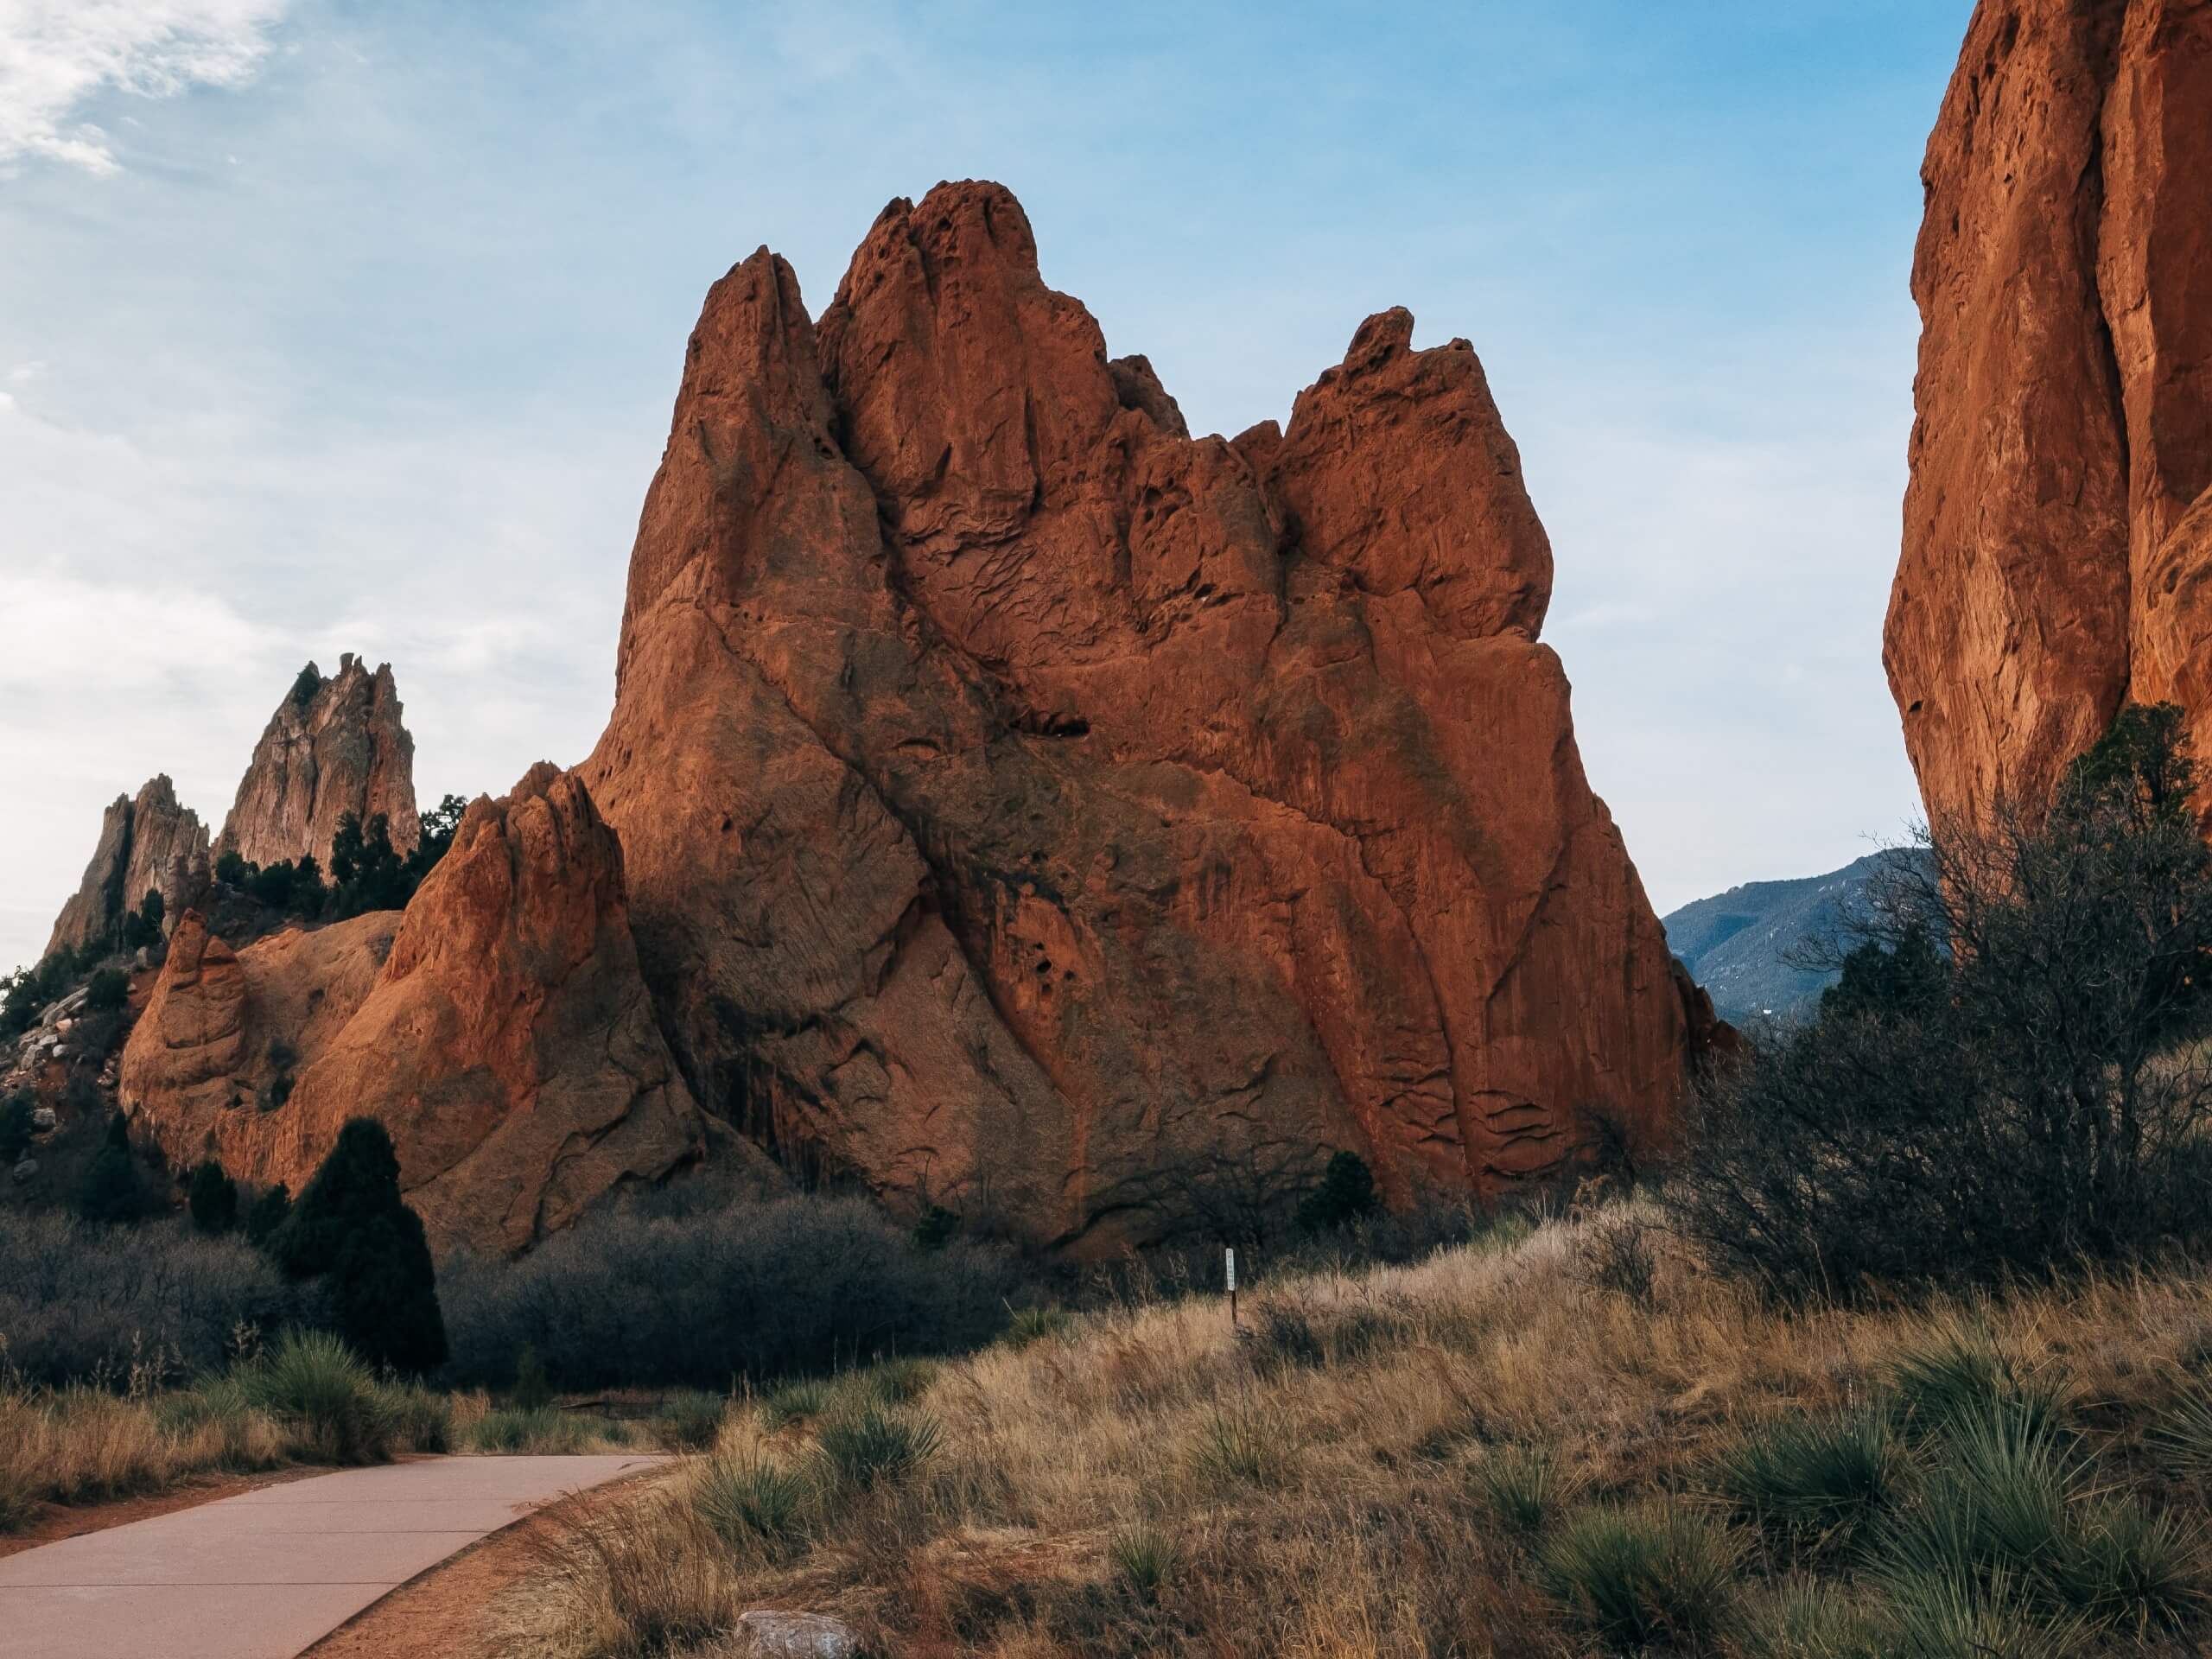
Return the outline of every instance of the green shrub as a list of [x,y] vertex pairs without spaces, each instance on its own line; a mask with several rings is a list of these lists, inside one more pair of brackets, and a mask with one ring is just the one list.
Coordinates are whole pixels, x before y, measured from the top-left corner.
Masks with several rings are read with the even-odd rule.
[[1042,1340],[1058,1339],[1066,1335],[1073,1325],[1072,1316],[1065,1309],[1055,1305],[1027,1306],[1014,1312],[1001,1340],[1008,1348],[1019,1350]]
[[1506,1447],[1487,1455],[1473,1470],[1472,1479],[1478,1495],[1510,1529],[1526,1535],[1535,1535],[1546,1529],[1563,1497],[1565,1485],[1552,1452],[1542,1447]]
[[535,1455],[568,1455],[583,1451],[593,1440],[602,1437],[602,1428],[573,1414],[548,1407],[528,1410],[508,1409],[490,1411],[468,1427],[468,1442],[474,1450],[486,1453],[523,1453]]
[[203,1161],[194,1168],[187,1185],[188,1208],[193,1227],[203,1235],[218,1236],[231,1231],[238,1223],[238,1202],[237,1186],[213,1160]]
[[906,1484],[936,1453],[941,1433],[934,1421],[925,1417],[906,1417],[871,1406],[855,1413],[833,1417],[821,1426],[817,1449],[828,1473],[835,1483],[861,1491]]
[[91,1011],[105,1012],[122,1008],[129,999],[129,977],[122,969],[111,968],[104,968],[95,971],[87,982],[86,1007]]
[[2152,1627],[2173,1628],[2204,1610],[2208,1598],[2202,1528],[2167,1512],[2155,1512],[2133,1497],[2112,1497],[2084,1506],[2076,1514],[2070,1538],[2045,1574],[2059,1603],[2101,1624],[2122,1627],[2140,1637]]
[[1887,1417],[1875,1411],[1858,1410],[1818,1415],[1790,1414],[1758,1427],[1720,1459],[1716,1473],[1719,1488],[1760,1520],[1801,1535],[1824,1538],[1853,1532],[1895,1499],[1900,1475],[1899,1449]]
[[119,1111],[110,1118],[103,1143],[88,1166],[78,1197],[77,1211],[86,1221],[103,1224],[121,1224],[138,1221],[149,1213],[151,1205],[130,1139],[128,1122]]
[[261,1192],[245,1211],[244,1231],[248,1243],[257,1247],[266,1244],[288,1218],[290,1208],[290,1198],[287,1185],[280,1182]]
[[2055,1618],[2029,1602],[2009,1578],[1982,1585],[1937,1573],[1910,1576],[1889,1585],[1887,1646],[1880,1651],[1900,1659],[2072,1659],[2084,1650],[2093,1632],[2079,1618]]
[[774,1557],[787,1554],[804,1537],[803,1515],[809,1488],[803,1478],[756,1456],[725,1456],[710,1457],[700,1465],[692,1487],[692,1502],[700,1516],[726,1541],[740,1548],[756,1548]]
[[1737,1555],[1725,1534],[1687,1514],[1668,1508],[1627,1509],[1605,1506],[1579,1511],[1564,1521],[1541,1552],[1540,1563],[1547,1587],[1578,1621],[1623,1651],[1656,1645],[1699,1646],[1716,1633],[1728,1609]]
[[415,1383],[395,1382],[378,1385],[378,1405],[396,1448],[419,1453],[439,1453],[449,1450],[453,1436],[451,1399],[446,1393]]
[[772,1433],[790,1424],[810,1421],[828,1411],[835,1400],[835,1387],[826,1380],[810,1377],[787,1383],[756,1403],[756,1414],[764,1431]]
[[388,1454],[392,1426],[386,1414],[388,1403],[369,1369],[338,1336],[325,1332],[296,1330],[286,1332],[265,1357],[238,1367],[235,1375],[248,1400],[257,1408],[289,1422],[321,1458],[343,1465],[380,1461]]
[[517,1356],[513,1383],[508,1396],[512,1408],[525,1412],[541,1411],[553,1403],[555,1395],[543,1360],[534,1344],[524,1343]]
[[1142,1603],[1152,1604],[1173,1576],[1181,1554],[1174,1535],[1148,1522],[1138,1522],[1116,1532],[1109,1542],[1109,1556],[1117,1578],[1133,1597]]
[[355,1118],[343,1127],[335,1145],[269,1245],[274,1261],[293,1280],[319,1279],[327,1290],[339,1332],[372,1363],[413,1376],[435,1370],[448,1358],[448,1341],[435,1289],[435,1270],[420,1218],[401,1199],[398,1163],[385,1128],[372,1118]]
[[713,1446],[719,1433],[728,1403],[726,1397],[698,1390],[677,1390],[664,1397],[652,1420],[656,1437],[671,1450],[701,1450]]
[[913,1225],[912,1236],[916,1247],[926,1251],[939,1250],[958,1236],[963,1221],[958,1214],[939,1205],[932,1203],[925,1207]]
[[2026,1584],[2058,1556],[2068,1542],[2068,1503],[2082,1467],[2048,1427],[2034,1422],[1999,1403],[1952,1420],[1947,1426],[1948,1456],[1929,1473],[1916,1503],[1897,1513],[1883,1529],[1878,1553],[1885,1572],[1916,1580],[1940,1578],[1965,1582],[1993,1581],[1999,1575]]
[[860,1374],[861,1388],[885,1405],[896,1406],[912,1402],[925,1395],[938,1374],[938,1367],[930,1361],[910,1357],[885,1360]]
[[18,1090],[0,1100],[0,1169],[13,1164],[30,1146],[35,1135],[35,1096],[29,1090]]

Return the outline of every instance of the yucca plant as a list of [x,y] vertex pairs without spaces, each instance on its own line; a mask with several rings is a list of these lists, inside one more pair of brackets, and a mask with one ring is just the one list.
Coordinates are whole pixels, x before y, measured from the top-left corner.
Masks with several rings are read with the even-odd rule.
[[1192,1455],[1195,1466],[1203,1476],[1222,1484],[1270,1484],[1281,1475],[1283,1461],[1278,1432],[1256,1412],[1246,1408],[1212,1412],[1201,1427]]
[[1832,1582],[1804,1576],[1784,1580],[1739,1605],[1732,1625],[1735,1649],[1748,1659],[1885,1659],[1892,1651],[1887,1633],[1870,1610]]
[[1955,1319],[1938,1325],[1929,1341],[1908,1350],[1890,1368],[1890,1382],[1901,1426],[1916,1439],[1942,1434],[1961,1421],[1983,1418],[2000,1409],[2024,1420],[2033,1430],[2056,1432],[2063,1427],[2063,1413],[2056,1393],[2037,1379],[2025,1375],[1999,1351],[1986,1328],[1972,1321]]
[[756,1454],[713,1456],[699,1466],[690,1493],[695,1509],[720,1537],[735,1547],[758,1548],[773,1556],[788,1552],[803,1536],[803,1516],[808,1489],[804,1479]]
[[1880,1413],[1860,1409],[1819,1414],[1791,1414],[1758,1427],[1718,1460],[1714,1484],[1759,1521],[1816,1542],[1853,1533],[1896,1499],[1902,1463],[1894,1430]]
[[340,1463],[358,1464],[380,1460],[386,1455],[391,1430],[385,1402],[367,1366],[336,1335],[317,1331],[290,1331],[263,1357],[238,1367],[232,1375],[254,1406],[289,1422],[317,1454]]
[[1622,1508],[1608,1505],[1584,1510],[1564,1519],[1543,1548],[1540,1559],[1546,1586],[1571,1615],[1610,1644],[1624,1652],[1656,1645],[1697,1646],[1713,1637],[1729,1609],[1738,1554],[1726,1533],[1683,1511],[1666,1507]]
[[1072,1319],[1065,1309],[1049,1305],[1020,1308],[1014,1313],[1001,1340],[1009,1348],[1019,1350],[1041,1341],[1061,1338],[1071,1329]]
[[2154,1448],[2181,1473],[2196,1480],[2212,1479],[2212,1385],[2193,1378],[2184,1385],[2152,1429],[2149,1437]]
[[1490,1455],[1476,1466],[1471,1476],[1475,1487],[1488,1505],[1512,1530],[1530,1536],[1541,1532],[1552,1517],[1562,1497],[1565,1486],[1553,1453],[1542,1447],[1506,1447]]
[[1910,1574],[1891,1582],[1884,1653],[1897,1659],[2073,1659],[2085,1650],[2094,1634],[2088,1624],[2076,1616],[2054,1616],[2038,1607],[2017,1581],[2004,1574],[1979,1581],[1938,1572]]
[[1179,1545],[1172,1535],[1151,1523],[1140,1521],[1116,1533],[1109,1544],[1109,1554],[1119,1580],[1137,1600],[1148,1604],[1156,1601],[1160,1592],[1173,1573],[1180,1556]]
[[910,1357],[884,1360],[861,1374],[865,1388],[885,1406],[899,1406],[919,1399],[937,1376],[939,1367],[931,1361]]
[[823,1378],[805,1378],[785,1384],[755,1403],[755,1416],[764,1432],[772,1433],[791,1424],[809,1421],[823,1414],[834,1402],[834,1387]]
[[905,1417],[874,1406],[849,1414],[830,1418],[822,1425],[817,1451],[831,1478],[840,1485],[863,1491],[905,1484],[934,1455],[942,1436],[937,1424],[926,1417]]
[[2208,1600],[2202,1529],[2168,1512],[2154,1511],[2133,1497],[2111,1497],[2078,1507],[2064,1547],[2044,1576],[2056,1601],[2100,1624],[2120,1627],[2139,1638],[2155,1628],[2172,1628],[2204,1609]]
[[2048,1427],[2016,1414],[2006,1403],[1985,1402],[1974,1414],[1952,1420],[1947,1439],[1948,1455],[1929,1472],[1916,1502],[1885,1527],[1874,1549],[1881,1572],[1921,1582],[1951,1580],[1971,1584],[2002,1577],[2025,1585],[2034,1585],[2059,1560],[2069,1544],[2069,1502],[2082,1471],[2074,1455]]

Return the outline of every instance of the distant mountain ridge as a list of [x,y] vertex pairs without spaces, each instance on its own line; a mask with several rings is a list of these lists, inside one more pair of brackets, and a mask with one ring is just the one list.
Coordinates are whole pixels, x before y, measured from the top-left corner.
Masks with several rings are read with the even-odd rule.
[[1844,919],[1859,910],[1872,877],[1893,861],[1925,859],[1916,849],[1879,850],[1834,872],[1802,878],[1746,883],[1682,906],[1661,918],[1670,948],[1712,997],[1717,1014],[1736,1025],[1765,1017],[1786,1018],[1805,1009],[1837,976],[1833,970],[1800,965],[1789,959],[1804,947],[1838,938]]

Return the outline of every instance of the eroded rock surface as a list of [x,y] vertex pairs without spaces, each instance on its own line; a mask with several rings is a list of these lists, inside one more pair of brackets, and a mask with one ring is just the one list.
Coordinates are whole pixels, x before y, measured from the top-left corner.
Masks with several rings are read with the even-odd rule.
[[77,893],[65,903],[48,941],[47,952],[114,941],[124,917],[141,906],[149,890],[162,894],[166,927],[203,897],[213,876],[208,834],[194,812],[179,804],[170,779],[163,773],[149,780],[134,797],[118,796],[105,811],[99,840]]
[[1890,608],[1884,656],[1928,808],[1936,816],[1982,810],[2000,796],[2040,800],[2069,760],[2098,736],[2124,701],[2179,701],[2189,711],[2199,754],[2212,754],[2212,698],[2205,695],[2205,497],[2212,486],[2212,8],[2197,0],[1983,0],[1976,11],[1923,164],[1927,204],[1912,278],[1923,324],[1902,555]]
[[365,824],[378,813],[386,817],[393,845],[404,853],[420,836],[412,775],[413,748],[389,664],[371,671],[350,652],[341,658],[339,674],[323,679],[312,663],[278,706],[257,742],[217,845],[217,852],[233,851],[262,866],[312,856],[327,868],[333,837],[343,816],[352,812]]
[[[353,1116],[378,1116],[393,1137],[406,1193],[436,1242],[507,1252],[523,1247],[613,1186],[658,1177],[701,1150],[705,1128],[654,1024],[628,927],[620,849],[575,778],[540,766],[503,799],[473,803],[449,850],[403,914],[376,913],[313,933],[289,932],[233,954],[193,915],[180,931],[123,1062],[123,1100],[178,1162],[215,1154],[229,1171],[256,1182],[284,1180],[297,1192]],[[287,1064],[289,1088],[274,1093],[272,1052]]]
[[1336,1147],[1366,1154],[1389,1193],[1494,1185],[1555,1166],[1594,1109],[1656,1131],[1675,1106],[1689,1040],[1683,994],[1620,836],[1580,771],[1560,663],[1536,638],[1550,591],[1550,552],[1475,353],[1464,340],[1416,352],[1405,311],[1371,317],[1278,430],[1193,439],[1147,362],[1110,359],[1090,315],[1043,283],[1027,217],[1002,188],[971,182],[886,208],[817,327],[785,263],[763,248],[714,286],[690,344],[670,442],[643,512],[625,607],[615,714],[581,775],[622,841],[643,972],[700,1101],[784,1158],[991,1214],[1042,1240],[1100,1249],[1158,1229],[1162,1213]]

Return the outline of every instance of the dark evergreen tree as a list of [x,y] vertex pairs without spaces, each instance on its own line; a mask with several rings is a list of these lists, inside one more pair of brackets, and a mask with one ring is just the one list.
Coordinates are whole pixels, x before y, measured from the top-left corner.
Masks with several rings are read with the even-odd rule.
[[90,1010],[105,1012],[122,1008],[128,1000],[129,981],[127,975],[118,969],[102,969],[94,972],[88,982],[86,1007]]
[[33,1138],[35,1097],[28,1090],[18,1090],[0,1103],[0,1166],[12,1165],[29,1147]]
[[148,889],[140,907],[124,918],[122,932],[122,943],[126,949],[134,950],[158,945],[162,940],[162,925],[165,916],[165,903],[157,889]]
[[89,1166],[78,1199],[79,1214],[87,1221],[102,1224],[124,1224],[140,1219],[147,1212],[148,1202],[141,1174],[130,1145],[127,1120],[119,1112],[111,1117],[103,1144]]
[[208,1160],[194,1167],[187,1188],[188,1212],[194,1229],[205,1235],[227,1234],[237,1225],[238,1218],[238,1198],[236,1185],[215,1160]]
[[1843,957],[1840,981],[1821,993],[1820,1013],[1828,1018],[1860,1014],[1879,1017],[1915,1012],[1942,991],[1948,971],[1925,925],[1904,927],[1893,942],[1868,938]]
[[1371,1172],[1365,1161],[1353,1153],[1340,1150],[1331,1158],[1319,1185],[1300,1203],[1296,1217],[1300,1227],[1307,1232],[1320,1232],[1338,1228],[1373,1212],[1380,1205]]
[[340,1335],[368,1362],[417,1375],[437,1369],[448,1357],[447,1338],[435,1292],[435,1268],[420,1219],[401,1199],[398,1164],[387,1133],[375,1119],[362,1117],[350,1121],[270,1243],[270,1256],[292,1280],[320,1279],[327,1289]]
[[290,1212],[291,1204],[288,1185],[280,1182],[261,1192],[245,1212],[244,1230],[247,1243],[257,1247],[264,1246],[281,1230]]

